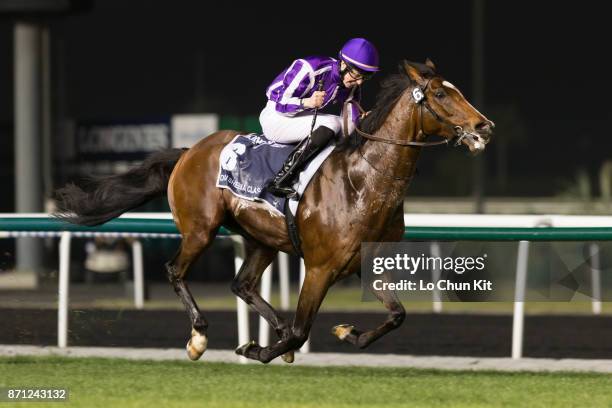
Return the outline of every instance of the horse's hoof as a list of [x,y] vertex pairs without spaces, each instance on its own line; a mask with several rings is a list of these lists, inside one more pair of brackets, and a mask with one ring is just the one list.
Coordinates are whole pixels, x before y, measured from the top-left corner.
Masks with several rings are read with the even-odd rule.
[[207,349],[207,336],[200,333],[194,329],[192,329],[191,338],[188,342],[186,348],[189,359],[193,361],[198,360]]
[[286,363],[288,363],[290,364],[294,362],[294,351],[291,351],[281,355],[282,360]]
[[256,345],[256,341],[252,340],[251,341],[239,347],[235,350],[235,353],[242,356],[246,356],[246,354],[250,348]]
[[331,331],[333,335],[340,339],[341,340],[345,340],[346,337],[351,333],[354,328],[354,326],[353,325],[345,324],[340,324],[342,325],[337,325],[333,327]]

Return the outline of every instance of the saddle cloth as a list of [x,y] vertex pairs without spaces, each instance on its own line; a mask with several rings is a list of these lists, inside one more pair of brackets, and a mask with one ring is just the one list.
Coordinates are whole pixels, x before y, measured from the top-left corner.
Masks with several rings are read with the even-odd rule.
[[[269,140],[263,135],[254,134],[238,135],[220,152],[220,164],[216,187],[228,189],[235,195],[244,199],[266,203],[274,211],[280,215],[284,216],[285,198],[272,195],[265,188],[280,170],[286,159],[296,146],[292,144],[281,144]],[[293,187],[301,198],[308,184],[320,166],[333,150],[335,145],[331,143],[311,160],[296,179]],[[289,207],[294,216],[298,205],[298,200],[290,199]]]

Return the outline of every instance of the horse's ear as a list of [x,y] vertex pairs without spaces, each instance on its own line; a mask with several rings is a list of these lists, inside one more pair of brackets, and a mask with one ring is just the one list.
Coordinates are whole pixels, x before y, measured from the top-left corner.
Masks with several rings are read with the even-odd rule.
[[432,60],[428,58],[427,58],[425,62],[425,65],[432,69],[432,70],[436,71],[436,68]]
[[423,81],[423,79],[420,73],[417,68],[416,68],[407,61],[405,59],[403,62],[403,67],[406,73],[412,81],[420,85]]

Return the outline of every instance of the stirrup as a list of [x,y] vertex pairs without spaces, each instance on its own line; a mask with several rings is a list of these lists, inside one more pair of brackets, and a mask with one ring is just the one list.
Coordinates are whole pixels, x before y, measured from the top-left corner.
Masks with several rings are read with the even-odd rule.
[[285,164],[281,170],[269,184],[267,187],[268,191],[275,196],[284,197],[295,194],[297,193],[294,190],[291,185],[291,181],[293,178],[292,172],[294,163],[289,162],[289,164]]
[[290,186],[283,186],[272,183],[267,188],[268,191],[272,194],[276,196],[289,198],[293,198],[297,196],[297,192]]

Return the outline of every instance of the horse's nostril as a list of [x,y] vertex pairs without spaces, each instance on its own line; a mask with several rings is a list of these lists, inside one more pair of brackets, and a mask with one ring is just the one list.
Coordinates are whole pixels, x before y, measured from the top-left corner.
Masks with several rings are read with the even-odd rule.
[[489,133],[491,132],[494,125],[492,122],[488,121],[484,121],[479,123],[475,126],[475,130],[480,133]]

